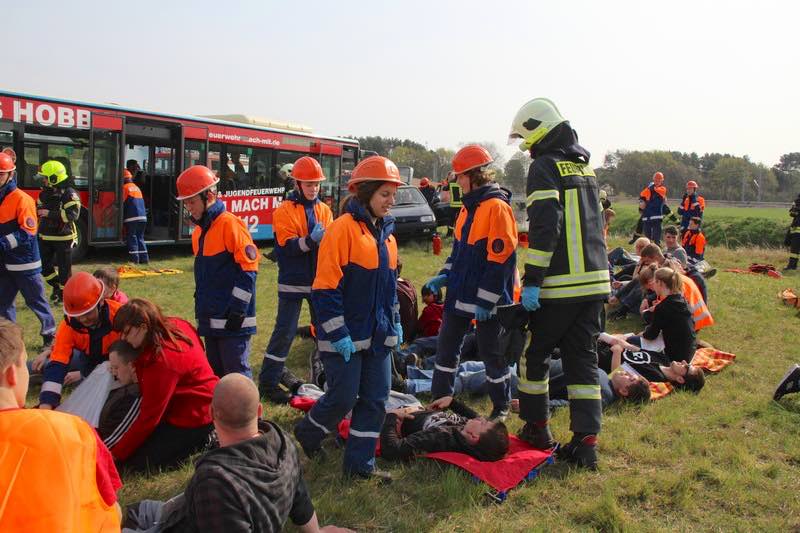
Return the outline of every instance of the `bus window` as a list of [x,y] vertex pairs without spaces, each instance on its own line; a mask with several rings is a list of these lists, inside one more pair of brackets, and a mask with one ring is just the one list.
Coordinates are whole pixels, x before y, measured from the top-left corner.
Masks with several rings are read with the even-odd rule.
[[249,179],[250,187],[258,189],[273,187],[270,174],[270,169],[272,165],[273,151],[268,149],[249,149]]
[[94,131],[94,168],[92,198],[92,241],[109,240],[115,241],[120,239],[119,226],[119,204],[117,197],[120,186],[120,180],[121,174],[119,162],[119,133],[108,131]]
[[190,140],[186,139],[184,146],[184,169],[194,165],[207,165],[206,150],[206,145],[205,141],[200,141]]
[[338,203],[338,177],[341,171],[341,160],[339,156],[326,155],[322,155],[320,161],[326,181],[322,182],[320,192],[320,198],[324,200],[330,197],[332,205]]
[[38,188],[42,185],[35,179],[41,165],[52,158],[63,163],[67,169],[68,174],[73,178],[73,187],[84,190],[88,187],[89,165],[89,132],[80,130],[69,130],[27,126],[25,130],[24,145],[24,165],[17,165],[21,182],[23,188]]
[[13,149],[14,144],[13,141],[13,125],[11,122],[5,121],[0,120],[0,150],[9,147]]
[[272,187],[285,187],[285,178],[280,173],[280,169],[287,164],[292,164],[301,157],[306,154],[296,152],[284,151],[275,151],[275,161],[272,167],[271,176],[271,183]]

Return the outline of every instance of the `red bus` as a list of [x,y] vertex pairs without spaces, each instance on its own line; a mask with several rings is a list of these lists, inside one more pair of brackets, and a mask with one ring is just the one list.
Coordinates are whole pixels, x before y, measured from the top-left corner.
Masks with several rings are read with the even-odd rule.
[[82,211],[78,227],[79,237],[74,256],[81,258],[89,246],[123,246],[121,199],[122,171],[135,160],[141,170],[136,179],[143,193],[148,213],[148,221],[145,236],[148,244],[167,244],[190,240],[192,226],[183,208],[175,199],[175,180],[180,171],[194,164],[206,164],[220,176],[221,198],[227,209],[243,219],[256,240],[273,239],[272,212],[284,198],[284,182],[280,168],[306,154],[319,160],[329,179],[322,184],[321,197],[335,209],[339,202],[341,176],[354,168],[359,156],[359,144],[353,139],[315,135],[307,128],[266,122],[240,115],[221,117],[178,116],[124,108],[108,104],[93,104],[0,91],[0,149],[10,145],[17,154],[17,186],[37,198],[42,184],[36,179],[40,165],[51,158],[64,163],[81,197]]

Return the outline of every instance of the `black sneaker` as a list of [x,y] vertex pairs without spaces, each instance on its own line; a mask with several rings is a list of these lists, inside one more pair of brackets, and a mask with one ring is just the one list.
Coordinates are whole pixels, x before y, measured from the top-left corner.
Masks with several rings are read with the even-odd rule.
[[509,414],[510,410],[510,406],[507,404],[502,406],[494,406],[488,418],[489,421],[496,422],[505,422]]
[[794,364],[789,369],[779,383],[774,393],[773,398],[777,401],[785,395],[792,393],[800,392],[800,365]]
[[547,424],[542,425],[538,425],[528,422],[522,428],[517,434],[517,437],[535,448],[543,450],[550,450],[557,446],[557,444]]
[[702,273],[703,278],[705,279],[709,279],[713,277],[717,274],[717,269],[713,268],[707,270]]
[[364,481],[375,480],[380,485],[387,485],[393,482],[393,477],[391,473],[386,471],[376,469],[368,473],[360,472],[345,472],[342,478],[346,481]]
[[325,378],[325,374],[324,367],[319,356],[318,349],[313,349],[309,356],[310,378],[310,382],[318,387],[322,390],[324,390]]
[[280,384],[282,385],[293,395],[297,394],[298,389],[305,383],[301,379],[291,372],[288,368],[284,367],[280,379]]
[[593,470],[597,470],[597,454],[596,450],[597,436],[593,434],[589,434],[582,437],[573,436],[572,440],[567,444],[559,449],[557,453],[558,458],[582,468]]
[[291,394],[284,390],[278,385],[272,387],[268,387],[263,385],[259,385],[259,391],[261,399],[277,405],[287,404],[291,398]]

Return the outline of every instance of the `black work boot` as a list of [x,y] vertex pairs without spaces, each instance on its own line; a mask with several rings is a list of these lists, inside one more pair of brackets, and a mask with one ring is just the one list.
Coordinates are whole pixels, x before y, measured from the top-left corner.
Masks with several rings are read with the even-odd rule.
[[61,287],[55,286],[54,285],[50,300],[55,304],[62,302],[63,297],[62,295],[62,291]]
[[597,470],[597,454],[596,450],[597,440],[597,435],[593,434],[575,434],[570,442],[558,450],[557,454],[558,458],[582,468],[586,468],[592,470]]
[[798,263],[798,259],[793,257],[788,260],[788,266],[783,269],[784,271],[793,270],[797,270]]
[[383,485],[389,484],[393,481],[393,477],[390,472],[376,469],[368,473],[358,472],[345,472],[343,475],[343,479],[347,481],[363,481],[376,480],[378,484]]
[[286,387],[287,390],[293,395],[297,394],[298,389],[304,384],[303,380],[302,380],[294,374],[288,369],[284,367],[280,379],[280,384]]
[[259,385],[259,392],[261,399],[269,402],[273,404],[287,404],[291,398],[291,394],[282,389],[279,385],[271,386],[261,385]]
[[500,406],[494,406],[488,418],[489,421],[496,422],[505,422],[509,414],[510,410],[510,404],[505,404]]
[[550,431],[547,420],[541,422],[526,422],[522,429],[517,433],[517,437],[535,448],[543,450],[549,450],[557,446],[557,443]]
[[774,400],[779,401],[785,394],[800,392],[800,365],[794,364],[787,372],[777,386],[773,396]]

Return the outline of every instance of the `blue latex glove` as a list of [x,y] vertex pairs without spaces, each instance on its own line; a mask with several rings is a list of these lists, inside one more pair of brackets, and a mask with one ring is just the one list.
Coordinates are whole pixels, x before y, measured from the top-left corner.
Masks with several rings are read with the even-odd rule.
[[397,343],[397,348],[399,349],[403,342],[403,329],[401,323],[397,322],[395,326],[397,333],[398,342]]
[[323,226],[319,223],[316,223],[310,234],[311,239],[317,243],[319,243],[324,236],[325,230]]
[[344,359],[346,363],[350,360],[352,354],[356,352],[356,348],[353,343],[351,338],[349,335],[341,339],[332,343],[336,351],[341,354]]
[[434,277],[429,280],[424,286],[427,287],[434,293],[438,292],[441,288],[447,286],[447,275],[442,274]]
[[476,306],[475,315],[475,319],[479,322],[483,322],[489,320],[491,314],[491,310],[484,308],[480,306]]
[[523,306],[530,312],[535,311],[541,307],[539,301],[540,286],[525,286],[522,291],[521,300]]

